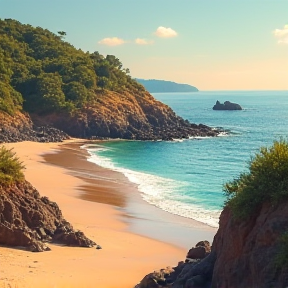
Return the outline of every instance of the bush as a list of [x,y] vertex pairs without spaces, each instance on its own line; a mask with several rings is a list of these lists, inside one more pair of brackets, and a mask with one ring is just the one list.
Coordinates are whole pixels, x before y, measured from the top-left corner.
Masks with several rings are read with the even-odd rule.
[[247,219],[264,201],[269,201],[273,204],[277,204],[281,200],[288,197],[288,142],[282,139],[279,141],[274,141],[274,144],[268,148],[262,147],[259,152],[249,161],[249,172],[240,174],[240,176],[232,181],[225,184],[223,189],[227,199],[225,203],[227,205],[231,208],[234,217],[240,219]]
[[275,263],[277,268],[287,267],[288,265],[288,233],[287,231],[281,235],[279,241],[280,247],[278,253],[276,254],[275,261],[276,259]]
[[23,171],[24,167],[23,163],[18,160],[20,159],[14,155],[17,153],[12,152],[12,149],[8,149],[3,146],[0,149],[0,185],[3,186],[8,185],[14,182],[19,182],[24,180],[24,176]]

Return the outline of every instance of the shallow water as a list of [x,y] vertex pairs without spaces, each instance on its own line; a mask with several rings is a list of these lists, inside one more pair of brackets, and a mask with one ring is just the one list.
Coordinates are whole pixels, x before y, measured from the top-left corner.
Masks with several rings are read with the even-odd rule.
[[[153,94],[155,98],[169,105],[177,114],[193,123],[201,123],[214,127],[222,127],[229,135],[213,138],[200,138],[181,141],[166,142],[134,141],[119,141],[107,142],[93,147],[89,146],[89,152],[91,156],[89,160],[99,165],[122,173],[127,176],[129,180],[139,185],[139,190],[144,200],[168,212],[200,221],[214,227],[218,227],[218,219],[225,200],[222,190],[223,184],[232,179],[247,169],[248,161],[261,146],[271,145],[273,141],[288,135],[288,91],[222,91],[210,92],[184,93],[163,93]],[[238,103],[243,107],[243,111],[213,111],[212,108],[217,99],[221,102],[228,101]]]

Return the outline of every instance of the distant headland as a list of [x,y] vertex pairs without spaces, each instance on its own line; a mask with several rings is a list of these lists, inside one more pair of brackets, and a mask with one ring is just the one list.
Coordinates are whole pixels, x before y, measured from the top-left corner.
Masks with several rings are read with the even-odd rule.
[[136,79],[138,78],[134,79],[139,83],[143,85],[148,92],[152,93],[156,93],[183,92],[198,92],[199,90],[195,87],[188,84],[182,84],[170,81],[151,79],[147,80],[143,79]]

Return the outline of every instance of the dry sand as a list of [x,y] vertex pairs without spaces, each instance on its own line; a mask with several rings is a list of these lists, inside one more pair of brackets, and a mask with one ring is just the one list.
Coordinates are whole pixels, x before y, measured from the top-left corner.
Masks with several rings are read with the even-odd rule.
[[[26,167],[25,172],[26,179],[33,184],[43,196],[47,196],[58,204],[65,218],[77,229],[81,230],[104,249],[68,247],[53,244],[49,245],[52,250],[48,252],[34,253],[19,249],[0,247],[0,287],[67,287],[132,288],[149,272],[171,265],[176,265],[179,261],[184,259],[187,249],[171,244],[179,241],[164,241],[169,235],[164,233],[158,238],[163,241],[153,240],[155,231],[146,227],[144,232],[136,228],[133,231],[150,237],[145,237],[131,232],[131,227],[136,223],[143,226],[143,220],[132,217],[126,212],[133,207],[140,208],[151,216],[150,210],[158,216],[163,217],[162,212],[140,200],[136,185],[130,184],[122,174],[104,169],[86,161],[85,150],[79,149],[79,140],[70,140],[63,143],[45,143],[25,142],[9,144],[4,144],[8,147],[13,147],[18,156],[24,163]],[[186,220],[195,227],[189,227],[191,246],[196,242],[203,231],[211,236],[215,233],[215,229]],[[165,213],[166,220],[161,224],[170,222]],[[184,232],[178,236],[187,237]],[[173,226],[165,225],[171,230]],[[151,221],[146,221],[151,227]]]

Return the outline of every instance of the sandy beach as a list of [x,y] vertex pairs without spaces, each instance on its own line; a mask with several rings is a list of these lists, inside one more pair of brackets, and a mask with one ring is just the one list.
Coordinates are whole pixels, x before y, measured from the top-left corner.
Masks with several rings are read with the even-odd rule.
[[64,216],[75,228],[81,230],[104,249],[70,247],[50,244],[51,252],[34,253],[23,250],[0,246],[0,287],[69,287],[132,288],[149,272],[168,266],[176,265],[180,260],[184,260],[188,248],[192,247],[197,241],[206,239],[210,241],[217,230],[192,220],[172,215],[148,204],[142,200],[136,186],[128,181],[123,174],[102,168],[87,161],[88,154],[85,149],[79,149],[85,143],[78,140],[70,140],[63,143],[46,143],[24,142],[4,145],[10,148],[12,147],[26,167],[25,172],[26,179],[36,187],[42,196],[47,196],[58,204]]

